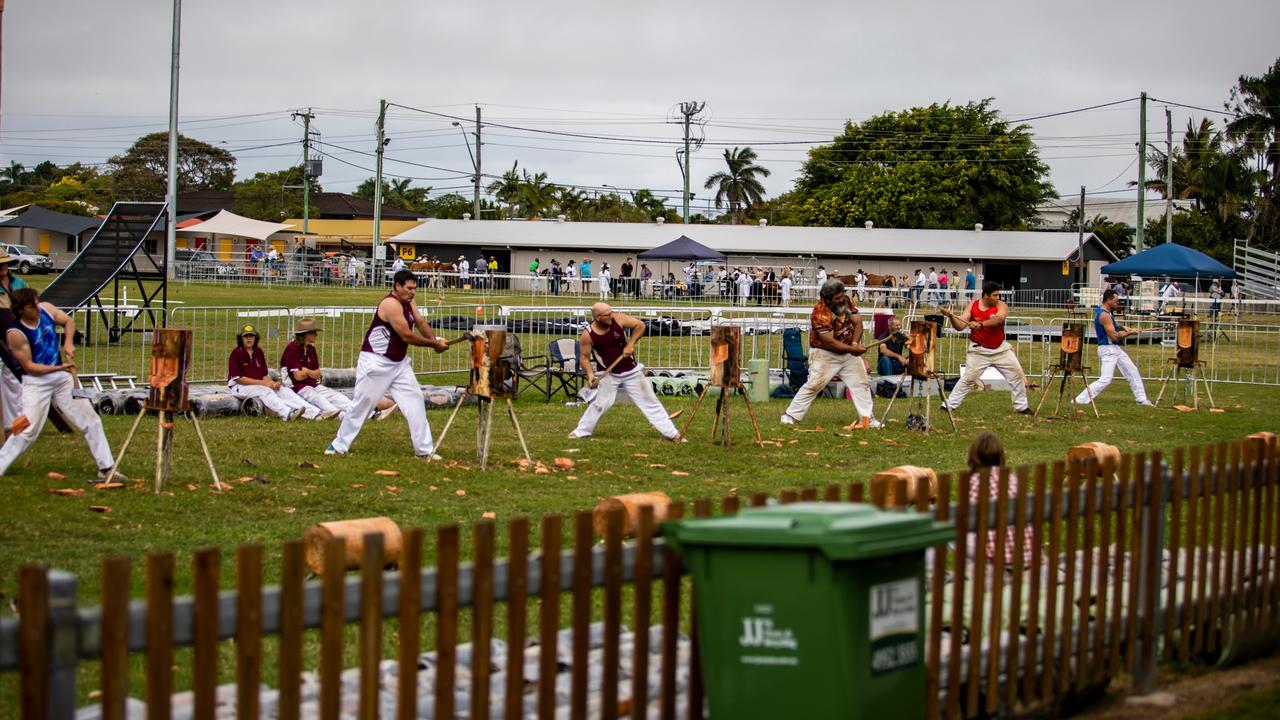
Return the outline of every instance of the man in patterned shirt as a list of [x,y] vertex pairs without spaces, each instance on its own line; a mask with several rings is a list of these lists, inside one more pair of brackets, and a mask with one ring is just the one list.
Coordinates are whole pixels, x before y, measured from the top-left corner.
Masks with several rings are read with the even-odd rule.
[[863,331],[863,322],[857,308],[850,300],[843,282],[837,279],[831,279],[823,283],[819,292],[820,298],[811,314],[809,369],[809,379],[798,391],[780,421],[783,425],[795,425],[803,420],[815,396],[826,387],[833,377],[839,375],[849,388],[858,417],[848,429],[879,428],[880,424],[872,418],[873,405],[866,365],[862,357],[867,350],[860,342]]

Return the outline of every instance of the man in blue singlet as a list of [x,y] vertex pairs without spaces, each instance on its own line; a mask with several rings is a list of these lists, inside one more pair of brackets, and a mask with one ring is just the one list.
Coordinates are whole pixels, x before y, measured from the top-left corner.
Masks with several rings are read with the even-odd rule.
[[1097,337],[1097,348],[1100,361],[1099,377],[1075,398],[1074,403],[1087,404],[1109,386],[1117,368],[1129,383],[1136,401],[1140,405],[1149,407],[1154,405],[1148,400],[1140,371],[1119,344],[1125,338],[1138,334],[1137,330],[1120,328],[1115,322],[1113,315],[1119,305],[1119,298],[1115,290],[1109,289],[1104,292],[1101,304],[1095,310],[1094,326]]
[[[104,479],[115,463],[100,419],[88,401],[73,399],[74,344],[75,324],[72,318],[51,304],[41,302],[36,289],[24,288],[11,293],[11,301],[16,320],[5,332],[5,339],[10,351],[22,368],[22,415],[15,420],[14,432],[0,449],[0,475],[4,474],[15,460],[36,441],[45,423],[51,404],[55,406],[66,421],[85,437],[97,469],[97,479]],[[62,327],[65,341],[59,342],[56,327]],[[115,477],[126,480],[118,471]]]

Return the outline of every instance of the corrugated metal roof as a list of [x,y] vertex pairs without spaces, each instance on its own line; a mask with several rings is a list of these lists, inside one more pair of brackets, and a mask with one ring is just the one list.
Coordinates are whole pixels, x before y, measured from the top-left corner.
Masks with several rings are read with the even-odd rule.
[[[555,248],[630,251],[640,252],[667,243],[683,234],[721,252],[742,255],[896,257],[1062,261],[1069,258],[1077,249],[1077,234],[1070,232],[940,230],[739,225],[703,225],[537,221],[482,221],[433,219],[388,239],[392,242],[547,249]],[[1094,241],[1090,233],[1084,241]]]

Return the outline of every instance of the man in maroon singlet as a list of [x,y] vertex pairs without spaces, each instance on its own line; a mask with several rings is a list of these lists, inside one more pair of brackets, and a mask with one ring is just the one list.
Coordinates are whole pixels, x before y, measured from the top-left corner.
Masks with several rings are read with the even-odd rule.
[[441,459],[435,454],[432,436],[427,420],[423,393],[414,373],[408,353],[408,346],[430,347],[441,353],[448,348],[447,342],[436,337],[414,303],[417,279],[411,270],[401,270],[394,274],[392,291],[380,301],[365,337],[357,364],[356,379],[351,410],[345,413],[336,436],[325,451],[325,455],[345,455],[373,409],[384,396],[388,396],[400,409],[408,424],[415,455],[429,459]]
[[598,389],[596,396],[582,416],[578,425],[570,434],[570,438],[582,438],[591,436],[600,418],[615,402],[620,388],[642,412],[653,427],[669,440],[676,441],[680,434],[643,374],[643,368],[635,360],[635,345],[646,331],[643,322],[621,313],[615,313],[609,304],[601,302],[592,305],[592,321],[580,338],[580,364],[585,370],[589,385]]
[[995,368],[1010,385],[1014,409],[1020,414],[1030,414],[1026,390],[1025,374],[1019,360],[1005,337],[1005,324],[1009,307],[999,299],[1000,284],[986,281],[982,288],[982,296],[959,315],[945,307],[939,308],[957,331],[970,330],[970,342],[965,362],[965,370],[945,404],[952,410],[958,409],[964,398],[973,387],[981,382],[980,377],[987,368]]

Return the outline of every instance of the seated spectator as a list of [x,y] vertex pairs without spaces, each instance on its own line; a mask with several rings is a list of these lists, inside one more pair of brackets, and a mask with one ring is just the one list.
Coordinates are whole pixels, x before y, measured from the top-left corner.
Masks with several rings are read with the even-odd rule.
[[[352,398],[322,384],[322,375],[315,346],[320,329],[313,317],[299,317],[295,325],[295,339],[286,346],[280,361],[282,375],[287,374],[293,390],[298,396],[324,413],[341,417],[352,407]],[[385,397],[378,403],[371,416],[373,419],[382,420],[394,413],[396,407],[394,402]]]
[[[905,353],[905,341],[890,339],[878,347],[879,355],[877,366],[877,374],[881,376],[897,376],[905,372],[907,361]],[[893,315],[886,325],[885,332],[875,338],[877,340],[901,331],[901,320]]]
[[228,364],[228,385],[232,394],[239,398],[257,398],[268,411],[287,421],[300,417],[311,420],[331,418],[337,415],[337,411],[322,412],[298,396],[293,390],[283,387],[282,383],[270,379],[263,351],[257,344],[259,337],[253,325],[245,325],[237,336],[237,345],[230,354]]
[[[1000,497],[999,489],[1001,468],[1005,465],[1006,457],[1002,443],[995,434],[987,432],[976,437],[970,446],[968,454],[968,466],[971,473],[969,495],[970,507],[976,509],[981,492],[986,491],[991,502],[1005,502],[1018,496],[1019,490],[1018,478],[1010,472],[1007,494],[1004,498]],[[1011,567],[1015,557],[1016,529],[1010,518],[1007,529],[1004,548],[1006,568]],[[1029,524],[1025,529],[1023,540],[1023,565],[1029,565],[1035,549],[1033,542],[1033,529]],[[985,552],[988,560],[994,560],[996,556],[997,534],[992,529],[987,535]],[[969,532],[968,545],[970,562],[975,556],[976,532]]]

